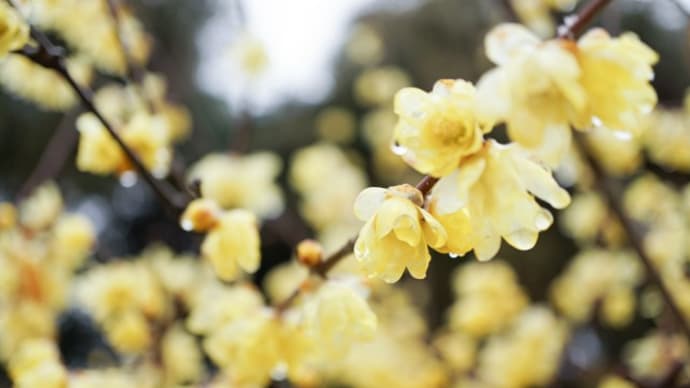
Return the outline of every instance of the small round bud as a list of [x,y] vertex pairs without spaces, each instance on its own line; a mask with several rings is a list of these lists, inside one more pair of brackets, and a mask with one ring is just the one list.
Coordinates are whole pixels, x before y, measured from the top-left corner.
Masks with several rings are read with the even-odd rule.
[[184,230],[189,231],[205,232],[213,228],[218,224],[218,220],[222,211],[218,205],[213,200],[207,199],[198,199],[191,202],[187,207],[181,218],[180,224]]
[[323,255],[323,249],[321,245],[316,240],[307,239],[300,242],[296,248],[298,261],[304,265],[309,267],[313,267],[321,263]]

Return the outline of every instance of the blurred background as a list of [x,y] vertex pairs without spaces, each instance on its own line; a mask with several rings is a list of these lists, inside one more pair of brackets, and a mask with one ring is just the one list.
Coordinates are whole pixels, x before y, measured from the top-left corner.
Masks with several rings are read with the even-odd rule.
[[[130,5],[154,41],[149,69],[166,75],[171,100],[187,106],[193,119],[193,134],[177,148],[175,166],[182,170],[210,152],[249,152],[269,150],[278,154],[284,164],[278,179],[284,188],[285,211],[262,224],[262,267],[255,277],[259,283],[272,267],[290,260],[295,243],[316,233],[300,212],[300,196],[288,183],[292,157],[302,148],[319,141],[338,145],[352,162],[362,168],[371,187],[416,182],[419,176],[382,154],[390,142],[390,98],[400,87],[413,86],[428,90],[440,78],[461,78],[474,81],[491,66],[483,52],[483,37],[492,26],[515,17],[503,0],[296,0],[292,1],[270,0],[130,0]],[[74,160],[78,136],[74,123],[79,110],[62,113],[46,112],[3,91],[0,95],[0,200],[12,200],[23,194],[47,146],[52,143],[50,172],[65,195],[67,208],[86,214],[97,226],[98,242],[94,260],[106,261],[137,253],[153,241],[163,241],[179,251],[198,251],[199,237],[182,232],[143,181],[127,186],[111,177],[101,177],[77,171]],[[625,30],[633,31],[660,54],[654,83],[662,106],[680,106],[690,79],[688,9],[682,0],[615,0],[596,21],[614,35]],[[530,252],[518,252],[503,243],[499,256],[512,265],[533,301],[547,300],[550,281],[561,272],[576,250],[574,243],[560,231],[557,221]],[[576,331],[564,359],[566,382],[582,387],[586,377],[577,374],[578,367],[596,372],[597,363],[606,368],[607,359],[616,359],[626,338],[638,338],[653,325],[649,320],[641,319],[620,331],[584,326]],[[449,278],[453,268],[473,259],[433,260],[426,281],[403,280],[403,287],[409,288],[432,328],[440,326],[453,299]],[[61,318],[60,345],[68,365],[84,363],[84,347],[73,345],[92,335],[94,345],[102,342],[83,314],[73,310]],[[256,75],[248,76],[234,54],[239,44],[253,45],[258,43],[265,49],[246,66],[261,67]],[[538,26],[544,35],[554,32],[551,25]],[[569,12],[552,11],[555,21]],[[58,148],[50,141],[54,136],[60,139]]]

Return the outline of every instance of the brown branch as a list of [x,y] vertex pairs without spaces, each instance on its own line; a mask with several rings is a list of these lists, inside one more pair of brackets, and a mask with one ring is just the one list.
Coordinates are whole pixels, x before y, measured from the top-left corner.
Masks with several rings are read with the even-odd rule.
[[[642,238],[638,233],[634,221],[627,216],[615,190],[609,184],[608,177],[605,171],[591,152],[585,141],[584,134],[576,132],[574,138],[575,143],[593,172],[596,189],[603,195],[615,216],[619,219],[628,240],[642,262],[645,268],[650,281],[657,285],[671,313],[686,336],[690,339],[690,327],[682,312],[675,302],[671,293],[664,283],[661,276],[643,247]],[[559,28],[558,37],[571,39],[581,32],[591,21],[612,0],[591,0],[577,15],[568,17],[564,23]]]
[[59,174],[70,155],[76,143],[78,137],[74,127],[74,122],[77,111],[72,111],[64,115],[42,153],[37,164],[29,176],[22,185],[16,196],[17,200],[21,200],[28,195],[38,186],[47,180],[51,179]]
[[611,2],[611,0],[592,0],[584,6],[585,7],[576,14],[577,15],[566,17],[563,23],[558,29],[558,38],[565,39],[571,39],[582,32],[583,29],[591,22],[593,18]]
[[153,190],[159,198],[177,214],[183,210],[188,200],[187,195],[175,191],[166,183],[155,178],[131,148],[127,145],[114,128],[94,105],[91,90],[78,84],[66,68],[64,57],[64,51],[60,48],[55,46],[39,31],[31,26],[31,36],[38,44],[37,48],[28,45],[18,52],[39,65],[57,72],[72,88],[85,108],[96,116],[119,146],[144,180]]
[[634,221],[628,217],[614,189],[609,184],[607,175],[598,161],[592,154],[584,139],[584,134],[577,132],[574,137],[574,141],[579,149],[593,172],[596,189],[603,195],[613,213],[619,220],[627,237],[630,244],[642,262],[645,268],[650,281],[658,287],[671,313],[674,317],[678,325],[688,338],[690,338],[690,327],[682,312],[675,302],[671,293],[665,284],[661,276],[655,267],[652,260],[647,254],[642,243],[642,239],[637,230]]

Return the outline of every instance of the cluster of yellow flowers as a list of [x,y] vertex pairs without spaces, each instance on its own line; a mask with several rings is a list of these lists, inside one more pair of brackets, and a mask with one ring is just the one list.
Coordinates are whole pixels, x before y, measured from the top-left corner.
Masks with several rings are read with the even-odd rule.
[[[168,102],[165,95],[167,87],[164,79],[160,75],[146,74],[141,90],[134,86],[107,85],[97,91],[93,101],[97,108],[120,135],[127,146],[132,149],[146,167],[157,177],[163,177],[168,174],[173,156],[172,151],[174,143],[184,138],[189,131],[190,125],[189,115],[184,107]],[[77,166],[80,170],[98,174],[116,174],[121,175],[134,172],[131,162],[97,117],[92,113],[84,113],[78,119],[76,124],[81,136],[77,156]]]
[[269,152],[258,152],[251,154],[245,155],[214,153],[207,155],[190,167],[188,178],[190,182],[199,181],[202,197],[210,199],[216,202],[223,208],[242,208],[250,210],[262,218],[272,218],[277,216],[282,212],[284,205],[282,191],[275,181],[282,168],[282,162],[278,156]]
[[[148,61],[151,49],[151,41],[143,29],[141,24],[128,10],[117,2],[113,11],[116,15],[115,19],[112,14],[107,0],[70,0],[57,2],[49,0],[21,1],[21,10],[28,18],[31,23],[44,29],[53,31],[59,34],[70,46],[83,55],[100,70],[115,74],[125,75],[128,60],[139,66],[144,65]],[[90,23],[80,22],[86,20]]]
[[553,283],[551,292],[553,303],[563,315],[577,323],[583,323],[588,321],[596,314],[607,324],[614,327],[625,326],[633,317],[636,305],[635,288],[641,283],[643,276],[642,269],[637,258],[630,252],[599,249],[581,251],[571,262],[568,267]]
[[[327,250],[335,250],[356,232],[359,226],[357,221],[352,213],[351,207],[359,192],[366,187],[367,180],[364,174],[344,151],[334,145],[326,143],[319,143],[301,149],[293,155],[289,173],[291,186],[301,195],[300,214],[317,233],[318,240],[324,245]],[[338,171],[337,175],[332,171]]]
[[529,305],[529,299],[517,281],[515,273],[506,263],[497,260],[490,263],[471,263],[461,266],[453,278],[453,286],[458,299],[448,312],[448,326],[436,335],[434,343],[447,367],[454,374],[454,387],[520,387],[545,385],[552,379],[558,368],[560,355],[568,338],[568,326],[545,306]]
[[181,218],[181,224],[184,229],[189,231],[208,232],[201,247],[202,253],[210,262],[220,278],[229,281],[238,277],[240,268],[249,273],[254,273],[260,266],[260,240],[258,228],[258,221],[252,212],[242,209],[223,211],[214,200],[206,199],[197,199],[190,203]]
[[37,189],[33,195],[21,203],[18,208],[9,203],[0,203],[0,263],[2,267],[0,274],[0,329],[3,334],[0,343],[0,360],[6,361],[10,356],[19,350],[24,342],[34,339],[52,340],[56,329],[55,322],[58,315],[67,304],[70,285],[74,274],[89,254],[95,238],[93,227],[89,220],[77,214],[63,213],[63,200],[55,184],[48,184]]
[[[638,133],[642,116],[650,112],[656,102],[656,95],[649,82],[653,74],[650,66],[657,60],[656,53],[630,33],[614,39],[602,30],[592,30],[576,42],[566,39],[557,39],[544,42],[520,25],[506,24],[495,28],[487,35],[485,43],[488,57],[499,66],[481,77],[477,88],[463,80],[440,80],[429,94],[416,88],[404,88],[395,96],[395,111],[399,118],[394,135],[394,149],[411,166],[419,172],[440,178],[426,202],[422,193],[411,188],[368,189],[362,192],[355,205],[355,211],[366,223],[359,236],[355,251],[356,258],[366,266],[370,275],[396,282],[406,265],[414,277],[424,277],[429,258],[427,245],[441,252],[462,255],[472,249],[479,260],[490,260],[499,250],[501,237],[514,247],[523,250],[531,249],[535,244],[539,233],[549,227],[553,220],[551,214],[537,203],[534,195],[558,209],[569,205],[570,197],[553,179],[548,168],[557,166],[570,147],[570,125],[585,131],[593,126],[620,133]],[[505,123],[513,143],[505,145],[484,137],[496,123]]]

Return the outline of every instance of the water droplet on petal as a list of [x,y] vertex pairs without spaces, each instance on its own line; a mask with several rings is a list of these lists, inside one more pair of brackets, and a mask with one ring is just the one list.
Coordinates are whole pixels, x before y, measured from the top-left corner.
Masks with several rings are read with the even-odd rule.
[[591,121],[593,126],[598,128],[603,126],[603,122],[600,118],[596,116],[592,116]]
[[535,231],[526,229],[521,229],[513,232],[504,236],[504,237],[508,243],[517,249],[522,250],[527,250],[532,248],[535,246],[538,234]]
[[394,142],[391,148],[393,153],[399,156],[401,156],[407,153],[407,148],[406,148],[402,146],[396,141],[397,142]]
[[630,132],[622,131],[613,131],[613,135],[618,139],[628,141],[626,140],[631,140],[633,136],[632,135]]
[[538,213],[535,219],[535,226],[538,230],[542,231],[547,229],[552,223],[553,221],[553,217],[550,212],[549,212],[545,210],[539,213]]
[[456,253],[452,252],[449,252],[448,254],[450,258],[454,259],[459,257],[460,255]]
[[194,228],[193,222],[191,220],[185,219],[186,220],[182,220],[180,224],[181,228],[186,231],[192,231]]
[[119,176],[119,181],[122,186],[127,188],[132,187],[137,183],[138,179],[137,175],[135,172],[131,171],[126,171]]

